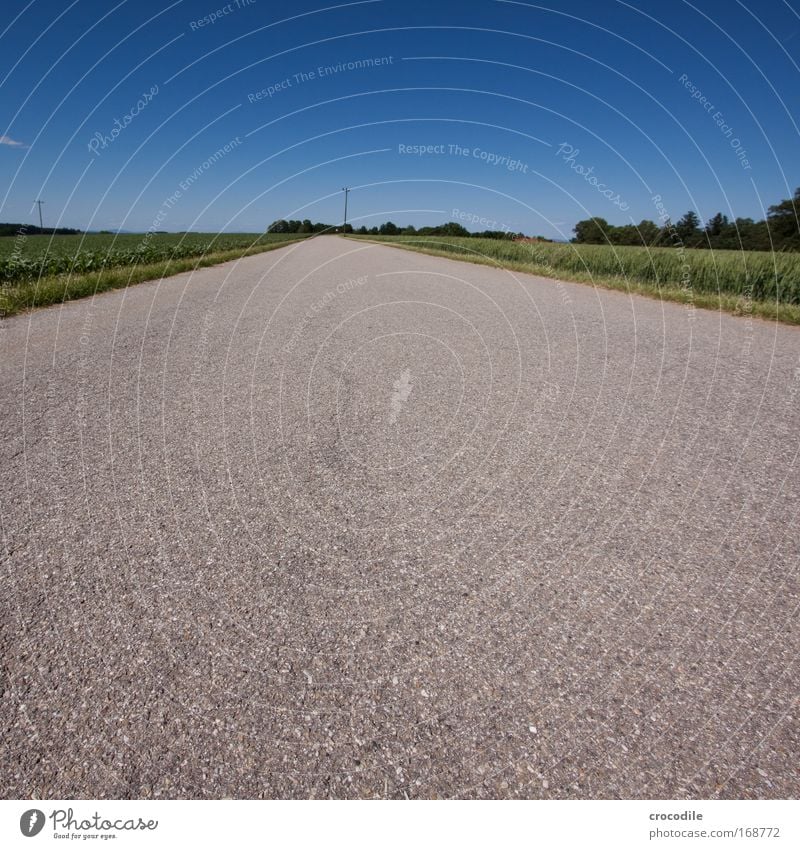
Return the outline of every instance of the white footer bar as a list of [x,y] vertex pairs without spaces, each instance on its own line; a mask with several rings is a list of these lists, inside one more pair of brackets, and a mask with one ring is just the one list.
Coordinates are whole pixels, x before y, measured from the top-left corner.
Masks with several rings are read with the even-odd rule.
[[91,800],[49,801],[0,801],[0,844],[5,847],[78,844],[123,847],[175,847],[211,845],[229,847],[316,847],[345,846],[351,849],[403,846],[476,847],[580,847],[625,849],[694,847],[791,849],[800,845],[800,804],[796,801],[510,801],[412,801],[103,801]]

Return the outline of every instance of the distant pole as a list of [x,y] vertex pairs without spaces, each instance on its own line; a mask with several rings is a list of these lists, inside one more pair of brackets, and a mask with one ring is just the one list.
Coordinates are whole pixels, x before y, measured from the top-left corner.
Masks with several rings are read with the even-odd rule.
[[345,194],[344,217],[343,232],[346,227],[347,221],[347,216],[348,196],[350,189],[349,187],[343,187],[342,190]]
[[42,208],[42,204],[45,202],[38,200],[34,203],[39,206],[38,207],[40,223],[40,229],[43,229]]

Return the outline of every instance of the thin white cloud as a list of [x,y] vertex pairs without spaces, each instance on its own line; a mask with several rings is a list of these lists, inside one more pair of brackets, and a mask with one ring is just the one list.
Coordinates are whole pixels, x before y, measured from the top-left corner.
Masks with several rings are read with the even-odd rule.
[[15,140],[8,136],[2,135],[4,136],[0,136],[0,145],[4,145],[12,147],[27,147],[23,143]]

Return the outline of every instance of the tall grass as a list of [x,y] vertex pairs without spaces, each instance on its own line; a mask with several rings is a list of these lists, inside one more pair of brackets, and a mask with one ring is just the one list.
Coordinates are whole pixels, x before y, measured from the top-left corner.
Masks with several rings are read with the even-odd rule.
[[760,306],[753,312],[800,324],[800,255],[795,253],[716,251],[673,247],[653,248],[620,246],[564,244],[456,237],[370,236],[364,238],[388,242],[402,247],[520,269],[545,276],[558,277],[628,289],[703,306],[720,307],[741,311],[749,304]]

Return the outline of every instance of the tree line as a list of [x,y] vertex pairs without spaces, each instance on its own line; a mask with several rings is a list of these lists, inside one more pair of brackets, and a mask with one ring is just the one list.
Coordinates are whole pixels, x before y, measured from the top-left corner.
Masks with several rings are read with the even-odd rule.
[[[267,228],[267,233],[346,233],[364,235],[385,235],[454,236],[511,240],[525,238],[525,234],[502,230],[488,230],[477,232],[471,232],[457,222],[449,222],[439,225],[422,227],[418,229],[411,225],[399,226],[390,221],[369,228],[363,225],[356,229],[351,225],[330,225],[318,222],[314,223],[307,219],[303,221],[278,219]],[[541,237],[536,238],[545,241],[552,241]]]
[[[308,218],[302,221],[298,220],[288,220],[280,219],[272,222],[267,229],[266,233],[304,233],[308,234],[324,232],[342,232],[341,228],[334,225],[325,224],[320,222],[312,223]],[[352,228],[348,231],[352,233]]]
[[800,187],[791,198],[769,207],[766,219],[758,221],[748,218],[731,219],[719,212],[702,225],[698,215],[691,209],[676,223],[667,218],[661,225],[649,220],[643,220],[637,225],[611,225],[605,219],[596,217],[580,221],[574,227],[574,243],[648,246],[653,247],[680,244],[687,248],[704,248],[767,251],[800,251]]
[[41,228],[37,226],[27,224],[11,223],[0,223],[0,237],[8,236],[31,235],[77,235],[81,233],[80,230],[69,228]]
[[412,225],[400,227],[389,220],[381,225],[370,228],[363,226],[353,232],[362,235],[406,235],[464,237],[502,239],[524,238],[524,234],[503,230],[488,230],[471,232],[458,222],[449,222],[439,225],[422,227],[417,229]]

